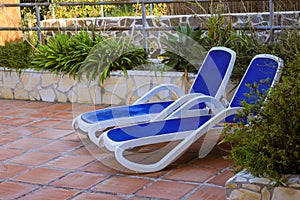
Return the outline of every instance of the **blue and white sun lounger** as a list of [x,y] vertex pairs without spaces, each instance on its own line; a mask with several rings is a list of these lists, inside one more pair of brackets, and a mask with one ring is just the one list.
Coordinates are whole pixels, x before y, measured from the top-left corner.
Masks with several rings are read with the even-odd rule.
[[[175,107],[179,107],[184,103],[196,96],[203,95],[207,95],[212,96],[219,100],[223,99],[224,92],[233,68],[237,54],[233,50],[223,47],[213,47],[207,54],[188,95],[184,95],[180,88],[174,85],[166,84],[155,87],[139,99],[132,105],[109,108],[84,113],[76,117],[73,121],[73,128],[80,131],[82,133],[88,133],[89,138],[94,142],[97,141],[96,131],[103,130],[117,126],[132,124],[149,121],[166,108],[172,104]],[[174,91],[180,97],[177,101],[151,102],[147,102],[151,97],[156,95],[159,91],[167,90]]]
[[[204,135],[206,136],[199,152],[199,157],[203,157],[208,154],[217,142],[218,138],[221,133],[223,128],[220,123],[228,122],[233,123],[233,116],[242,108],[241,101],[245,101],[249,103],[255,103],[257,99],[245,97],[245,93],[250,93],[250,89],[246,84],[260,83],[260,81],[268,79],[270,84],[265,83],[258,86],[259,91],[267,90],[275,84],[279,80],[283,63],[281,59],[275,56],[266,54],[261,54],[254,57],[251,62],[234,95],[227,109],[215,97],[207,96],[201,96],[193,98],[163,120],[158,116],[159,121],[155,121],[134,125],[112,129],[102,134],[98,142],[99,146],[113,152],[116,159],[120,164],[130,170],[141,172],[152,172],[161,170],[174,161],[180,156],[197,140]],[[140,147],[147,145],[173,141],[178,141],[175,146],[168,151],[165,155],[161,156],[157,161],[149,163],[148,159],[153,160],[155,156],[166,149],[154,151],[152,154],[146,153],[133,152],[133,148]],[[211,108],[216,107],[215,112],[210,115],[187,117],[183,117],[171,118],[178,113],[184,113],[195,105],[208,102],[207,106]],[[133,161],[127,156],[128,152],[130,155],[141,154],[141,157]],[[206,140],[206,137],[210,137],[213,135],[217,138],[213,141]],[[167,112],[173,106],[170,106],[162,112]]]

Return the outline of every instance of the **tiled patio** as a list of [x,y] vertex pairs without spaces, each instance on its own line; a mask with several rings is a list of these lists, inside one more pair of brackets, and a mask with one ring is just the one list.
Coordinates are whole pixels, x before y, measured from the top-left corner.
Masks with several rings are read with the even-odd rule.
[[[104,165],[88,152],[78,134],[73,131],[71,124],[73,113],[72,104],[19,101],[1,99],[0,106],[0,199],[20,199],[25,200],[56,199],[128,199],[132,200],[143,199],[166,199],[225,200],[225,181],[233,175],[230,167],[233,162],[223,159],[224,152],[217,147],[204,159],[196,158],[199,143],[194,145],[177,161],[166,169],[156,173],[138,174],[119,172]],[[76,111],[92,110],[94,107],[83,105],[76,107]]]

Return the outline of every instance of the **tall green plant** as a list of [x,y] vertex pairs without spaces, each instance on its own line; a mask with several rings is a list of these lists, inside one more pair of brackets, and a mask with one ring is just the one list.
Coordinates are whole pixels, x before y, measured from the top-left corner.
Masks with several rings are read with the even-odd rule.
[[228,46],[227,44],[231,42],[236,36],[236,32],[234,30],[233,32],[232,21],[231,16],[227,16],[223,15],[223,12],[226,8],[222,5],[224,4],[218,4],[215,8],[211,8],[211,16],[206,20],[205,25],[207,29],[206,37],[205,37],[207,44],[209,47],[218,46]]
[[127,70],[138,66],[146,63],[148,54],[142,47],[137,45],[133,42],[131,38],[120,37],[122,38],[113,38],[107,39],[95,46],[91,51],[82,64],[80,68],[79,73],[80,77],[86,75],[89,81],[99,78],[97,82],[102,85],[105,79],[110,76],[110,72],[116,70],[122,70],[127,77]]
[[183,71],[187,74],[189,72],[197,72],[199,68],[200,63],[203,59],[206,52],[203,48],[201,48],[197,41],[198,41],[202,34],[201,30],[196,30],[187,23],[185,27],[180,25],[177,29],[178,36],[175,36],[169,33],[165,33],[166,37],[161,40],[162,46],[165,52],[159,55],[164,58],[161,62],[165,64],[165,70],[169,70],[172,69],[178,71]]
[[164,70],[167,71],[171,70],[182,71],[184,72],[183,81],[187,82],[186,83],[186,87],[185,89],[187,93],[189,88],[188,86],[189,82],[189,78],[188,73],[191,72],[197,73],[203,60],[205,56],[207,51],[197,42],[203,33],[201,30],[196,30],[188,24],[185,26],[179,26],[177,30],[177,36],[167,33],[165,33],[166,37],[160,41],[165,52],[159,55],[164,58],[161,62],[165,64]]
[[75,77],[81,65],[89,53],[93,46],[105,39],[99,35],[93,38],[85,30],[74,36],[70,36],[65,33],[60,33],[51,38],[47,40],[47,44],[41,45],[36,48],[34,54],[31,67],[37,70],[46,70],[52,72],[72,75]]

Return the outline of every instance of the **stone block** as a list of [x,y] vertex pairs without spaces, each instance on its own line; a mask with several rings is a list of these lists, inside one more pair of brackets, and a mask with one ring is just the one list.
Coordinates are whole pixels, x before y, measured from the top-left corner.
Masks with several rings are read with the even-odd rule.
[[92,102],[88,88],[83,88],[79,87],[81,88],[77,88],[77,99],[78,103],[92,103]]
[[41,85],[44,88],[54,84],[58,84],[60,78],[59,76],[54,74],[50,74],[46,73],[47,74],[42,74],[41,77],[42,80],[40,81],[42,82]]
[[57,92],[57,101],[60,102],[67,102],[67,97],[64,93],[60,92]]
[[77,87],[76,89],[74,88],[67,93],[67,101],[72,103],[76,103],[77,101]]
[[89,91],[91,98],[93,104],[100,104],[102,103],[101,94],[101,87],[99,86],[93,86],[95,87],[91,87],[90,86]]
[[234,179],[229,179],[226,183],[226,188],[233,189],[239,188],[237,187],[239,186],[235,183],[232,183],[232,180]]
[[273,192],[272,199],[270,200],[299,200],[300,196],[300,190],[298,189],[290,188],[280,187],[276,187]]
[[95,80],[91,81],[89,81],[86,76],[87,75],[83,75],[80,77],[80,81],[78,81],[78,86],[83,87],[81,86],[88,87],[86,86],[91,85],[95,84],[96,81]]
[[110,92],[108,93],[116,94],[120,97],[122,98],[126,98],[128,93],[127,84],[127,78],[123,77],[115,76],[111,76],[110,78],[106,79],[103,85],[103,88],[105,88],[105,91]]
[[229,200],[261,200],[261,195],[258,193],[243,189],[236,189],[238,190],[233,190],[229,197]]
[[16,88],[17,89],[24,89],[24,84],[22,83],[17,83]]
[[260,178],[256,177],[254,178],[249,180],[249,183],[253,183],[256,184],[254,183],[261,184],[269,184],[271,181],[269,179],[265,178]]
[[288,181],[288,186],[291,187],[298,188],[300,191],[300,176],[296,177],[298,176],[293,177],[293,176],[289,178]]
[[106,94],[102,94],[102,103],[104,104],[119,105],[123,105],[127,102],[124,102],[124,100],[120,98],[116,95],[105,93]]
[[9,73],[4,73],[3,76],[4,74],[3,81],[3,87],[6,88],[12,88],[12,89],[16,88],[16,86],[20,81],[18,74],[16,72],[13,72]]
[[6,99],[13,99],[14,97],[13,93],[11,88],[0,88],[0,97]]
[[136,92],[137,96],[141,96],[143,95],[150,90],[152,79],[151,81],[151,77],[141,76],[135,76],[133,79],[134,83],[136,86],[136,90],[137,90]]
[[26,73],[22,74],[21,78],[22,84],[23,82],[24,88],[25,90],[30,91],[34,90],[38,85],[40,82],[40,74],[38,73],[28,73],[24,72]]
[[62,76],[58,84],[58,90],[62,92],[66,92],[68,91],[75,85],[76,81],[72,78],[67,76],[63,76],[63,78]]
[[38,92],[34,91],[33,92],[29,92],[29,100],[38,101],[42,100],[41,99],[41,98]]
[[170,84],[171,82],[171,78],[166,76],[163,75],[165,74],[157,73],[152,79],[152,83],[155,84],[159,85],[164,84]]
[[43,89],[39,91],[39,94],[42,100],[42,101],[53,102],[56,100],[56,95],[53,89]]
[[249,184],[242,184],[242,187],[250,190],[256,191],[260,191],[261,187],[259,185]]
[[15,89],[14,94],[14,98],[17,99],[24,100],[28,100],[29,98],[28,91],[27,91],[23,89]]
[[264,187],[261,192],[262,198],[262,200],[270,200],[270,195],[271,197],[269,190],[268,192],[268,188],[266,187]]
[[136,90],[136,84],[134,79],[133,76],[129,76],[128,80],[127,81],[128,96],[129,97],[133,95],[134,90]]
[[78,84],[73,87],[77,92],[78,88],[85,88],[85,89],[89,88],[89,85],[85,82],[80,81]]

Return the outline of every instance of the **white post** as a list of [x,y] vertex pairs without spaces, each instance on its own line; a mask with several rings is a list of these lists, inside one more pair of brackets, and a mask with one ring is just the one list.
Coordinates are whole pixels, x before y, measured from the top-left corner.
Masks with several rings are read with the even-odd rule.
[[52,19],[55,19],[55,11],[54,0],[51,0],[51,5],[52,3],[51,7],[51,11]]
[[104,17],[104,7],[101,3],[100,7],[101,17]]
[[273,0],[269,0],[269,8],[270,10],[269,19],[270,35],[269,41],[272,42],[273,40],[273,36],[274,30],[273,32],[274,18],[274,5]]
[[269,26],[272,28],[274,21],[274,5],[273,0],[269,0],[269,8],[270,12],[269,17]]

